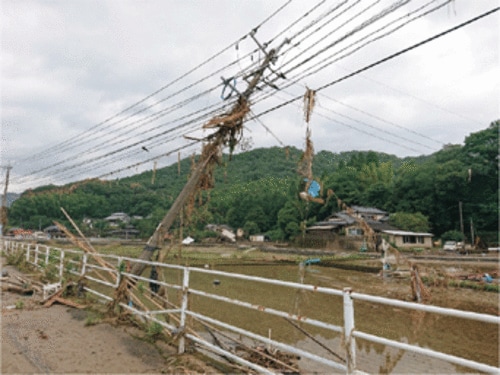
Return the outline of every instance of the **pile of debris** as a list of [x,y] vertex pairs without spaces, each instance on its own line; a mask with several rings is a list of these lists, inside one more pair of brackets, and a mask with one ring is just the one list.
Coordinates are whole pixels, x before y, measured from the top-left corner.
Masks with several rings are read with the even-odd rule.
[[7,292],[16,293],[25,296],[31,296],[33,301],[42,305],[45,307],[51,307],[55,302],[72,307],[82,309],[86,307],[63,297],[67,294],[71,294],[77,287],[77,283],[67,283],[64,287],[59,283],[45,284],[33,278],[28,277],[12,270],[4,268],[1,273],[0,283],[2,292]]

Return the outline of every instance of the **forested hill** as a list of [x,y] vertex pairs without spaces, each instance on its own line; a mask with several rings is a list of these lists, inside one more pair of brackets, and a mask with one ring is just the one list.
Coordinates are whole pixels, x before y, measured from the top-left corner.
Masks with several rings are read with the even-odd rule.
[[[326,192],[330,189],[346,203],[374,207],[390,212],[420,213],[428,219],[427,229],[438,236],[447,231],[460,229],[458,208],[461,201],[464,221],[472,221],[477,231],[496,232],[498,227],[498,141],[499,121],[495,121],[485,130],[469,135],[465,140],[464,146],[450,145],[429,156],[403,159],[387,154],[372,152],[347,152],[339,154],[323,151],[314,156],[313,167],[314,178],[322,184],[322,195],[326,204],[307,204],[297,198],[303,184],[303,178],[296,172],[302,151],[295,148],[274,148],[258,149],[233,155],[231,161],[226,154],[214,172],[215,188],[196,201],[196,206],[185,222],[187,232],[201,230],[207,223],[217,223],[246,228],[248,232],[272,233],[274,237],[289,238],[300,232],[301,223],[324,219],[337,209],[337,199],[327,199]],[[115,181],[84,181],[62,187],[47,186],[24,192],[9,210],[9,225],[35,229],[51,225],[54,219],[65,221],[59,207],[64,207],[74,219],[80,222],[85,218],[94,218],[93,231],[104,231],[106,223],[102,219],[116,211],[145,217],[133,223],[140,230],[143,237],[148,237],[186,183],[193,161],[189,157],[176,164]]]
[[[232,185],[254,181],[269,177],[276,178],[297,178],[297,170],[302,151],[294,147],[281,148],[277,147],[271,148],[260,148],[230,156],[224,155],[219,166],[215,171],[216,189],[224,185]],[[401,159],[395,156],[371,151],[364,152],[352,151],[337,154],[327,151],[322,151],[315,155],[313,162],[313,175],[318,176],[333,173],[341,164],[363,164],[373,162],[390,162],[396,169],[407,159]],[[152,184],[153,170],[122,179],[122,183],[137,183],[148,185],[150,189],[166,188],[180,191],[187,178],[193,161],[189,158],[184,158],[179,165],[177,163],[162,169],[157,170],[155,175],[154,184]],[[416,163],[421,163],[429,157],[420,157],[411,159]]]

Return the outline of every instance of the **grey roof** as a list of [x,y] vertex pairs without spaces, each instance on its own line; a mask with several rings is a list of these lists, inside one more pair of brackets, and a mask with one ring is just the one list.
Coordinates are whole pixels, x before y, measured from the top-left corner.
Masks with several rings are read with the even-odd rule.
[[330,230],[335,229],[339,226],[337,225],[314,225],[310,227],[309,226],[306,230],[308,231],[313,230]]
[[394,231],[398,231],[399,229],[389,224],[385,221],[365,220],[367,223],[373,230],[377,232]]
[[335,214],[335,216],[341,219],[347,223],[347,224],[351,224],[357,221],[356,220],[356,219],[352,217],[352,216],[348,214],[344,211]]
[[376,214],[385,215],[388,213],[377,208],[369,207],[355,206],[351,206],[351,207],[355,212],[367,214]]
[[116,212],[118,213],[113,213],[109,216],[104,219],[105,220],[107,221],[114,220],[128,221],[131,218],[126,213],[120,212]]
[[420,232],[416,232],[397,230],[383,230],[383,233],[402,236],[412,236],[429,237],[433,237],[433,234],[431,233]]

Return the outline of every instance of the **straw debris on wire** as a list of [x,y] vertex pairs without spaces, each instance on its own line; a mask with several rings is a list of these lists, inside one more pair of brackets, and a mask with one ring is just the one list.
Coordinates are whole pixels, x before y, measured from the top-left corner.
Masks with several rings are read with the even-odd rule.
[[316,91],[312,90],[307,87],[306,88],[306,93],[305,93],[303,98],[304,106],[304,118],[307,124],[309,124],[312,113],[316,103]]

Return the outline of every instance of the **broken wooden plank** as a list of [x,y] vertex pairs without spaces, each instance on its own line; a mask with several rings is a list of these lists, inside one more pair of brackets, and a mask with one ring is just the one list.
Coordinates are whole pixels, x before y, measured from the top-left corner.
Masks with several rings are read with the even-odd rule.
[[41,301],[41,305],[42,303],[44,307],[49,307],[54,303],[56,298],[62,295],[63,291],[63,289],[58,290],[56,293]]
[[49,307],[56,302],[72,307],[80,309],[83,309],[87,306],[79,304],[68,299],[66,299],[60,296],[55,296],[52,298],[44,304],[44,307]]

